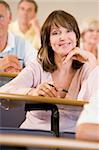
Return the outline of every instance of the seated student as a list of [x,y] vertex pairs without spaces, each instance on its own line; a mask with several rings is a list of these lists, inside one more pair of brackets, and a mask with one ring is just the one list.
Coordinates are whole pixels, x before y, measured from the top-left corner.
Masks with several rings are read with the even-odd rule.
[[17,35],[22,37],[29,41],[32,45],[34,48],[39,49],[40,47],[40,27],[39,22],[37,18],[37,14],[38,8],[36,1],[32,0],[20,0],[17,7],[17,19],[13,22],[10,24],[9,29],[9,30]]
[[99,143],[99,67],[96,67],[90,75],[84,87],[83,88],[85,89],[85,93],[84,91],[79,94],[79,98],[85,99],[86,98],[90,100],[90,103],[85,105],[84,110],[83,110],[79,119],[77,123],[77,127],[76,134],[77,139],[86,140],[94,141],[98,141]]
[[0,0],[0,71],[9,72],[20,72],[25,64],[25,67],[27,64],[36,59],[37,54],[37,50],[34,49],[28,42],[21,38],[9,32],[8,33],[8,28],[9,24],[11,21],[11,12],[10,7],[6,1]]
[[97,61],[99,65],[99,20],[95,19],[92,19],[88,20],[82,23],[81,26],[80,31],[81,29],[81,48],[83,48],[83,49],[88,51],[94,54],[97,60]]
[[[42,27],[41,34],[41,47],[38,52],[38,61],[33,63],[32,63],[24,69],[22,71],[17,77],[10,82],[4,86],[0,88],[0,92],[17,93],[28,95],[39,96],[68,98],[69,99],[75,99],[76,101],[79,92],[83,83],[87,78],[90,73],[95,66],[96,64],[96,59],[92,53],[82,50],[79,47],[80,34],[79,30],[78,25],[74,17],[70,14],[64,11],[60,10],[55,10],[48,16],[44,23]],[[44,111],[29,111],[28,113],[27,111],[26,119],[21,126],[21,128],[36,129],[50,130],[50,120],[49,111],[45,113]],[[60,105],[58,105],[59,110],[60,114],[60,131],[74,131],[75,129],[76,122],[79,115],[79,109],[72,107]]]

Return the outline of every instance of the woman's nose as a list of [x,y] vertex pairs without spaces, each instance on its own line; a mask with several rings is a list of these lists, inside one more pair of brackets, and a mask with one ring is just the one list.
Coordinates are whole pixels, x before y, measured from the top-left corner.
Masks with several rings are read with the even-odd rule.
[[60,39],[63,40],[66,38],[66,35],[63,31],[60,35]]

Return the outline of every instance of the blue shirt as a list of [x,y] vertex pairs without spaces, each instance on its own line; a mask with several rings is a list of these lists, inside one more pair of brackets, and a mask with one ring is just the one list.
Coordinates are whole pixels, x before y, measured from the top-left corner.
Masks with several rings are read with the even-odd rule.
[[[8,40],[6,48],[1,52],[0,53],[0,57],[2,58],[8,55],[16,55],[18,58],[22,66],[23,67],[30,63],[31,61],[35,61],[37,57],[37,51],[36,49],[32,47],[32,45],[22,38],[13,34],[9,32],[8,35]],[[4,85],[6,83],[10,80],[11,80],[10,78],[6,77],[0,77],[0,86]],[[2,71],[1,69],[0,71]]]
[[20,63],[23,65],[21,66],[25,65],[25,66],[32,61],[34,61],[36,59],[37,55],[37,51],[36,49],[32,47],[32,45],[22,38],[11,33],[8,33],[8,40],[6,48],[1,52],[0,51],[0,56],[1,58],[7,55],[16,55],[20,61]]

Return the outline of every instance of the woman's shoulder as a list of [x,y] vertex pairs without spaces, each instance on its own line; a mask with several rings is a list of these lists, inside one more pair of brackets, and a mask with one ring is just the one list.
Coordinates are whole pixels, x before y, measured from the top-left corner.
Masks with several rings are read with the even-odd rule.
[[35,61],[29,63],[26,68],[28,70],[32,70],[30,71],[38,73],[44,76],[45,75],[51,74],[48,72],[44,71],[41,63],[40,64],[37,60],[33,60]]
[[51,80],[52,82],[51,73],[49,72],[44,71],[42,65],[37,61],[33,61],[35,62],[31,62],[26,68],[27,68],[27,73],[29,71],[30,72],[34,75],[35,75],[36,78],[40,78],[40,81],[50,81]]
[[97,66],[92,66],[88,63],[84,63],[82,67],[79,69],[78,69],[77,73],[78,71],[78,76],[80,77],[82,81],[86,79],[87,79],[90,74],[96,67]]
[[87,71],[86,70],[92,71],[90,70],[92,70],[97,66],[97,62],[96,58],[91,52],[87,51],[86,52],[87,55],[85,55],[89,58],[87,59],[86,60],[83,66],[83,70]]
[[32,70],[42,70],[43,71],[42,65],[36,60],[33,61],[30,62],[30,64],[29,62],[26,68]]
[[97,66],[91,71],[90,76],[90,78],[94,78],[99,79],[99,66]]

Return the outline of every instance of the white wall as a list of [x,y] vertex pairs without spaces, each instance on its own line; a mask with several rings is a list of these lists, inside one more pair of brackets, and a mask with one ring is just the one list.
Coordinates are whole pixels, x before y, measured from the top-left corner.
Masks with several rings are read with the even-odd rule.
[[[42,24],[47,16],[54,10],[57,9],[62,9],[70,13],[74,16],[75,16],[75,17],[79,24],[84,20],[86,19],[93,18],[98,18],[99,20],[99,0],[34,0],[37,2],[39,10],[38,8],[38,17],[41,23]],[[15,19],[16,13],[16,6],[19,0],[6,0],[11,6],[11,7],[13,14],[13,19]]]

